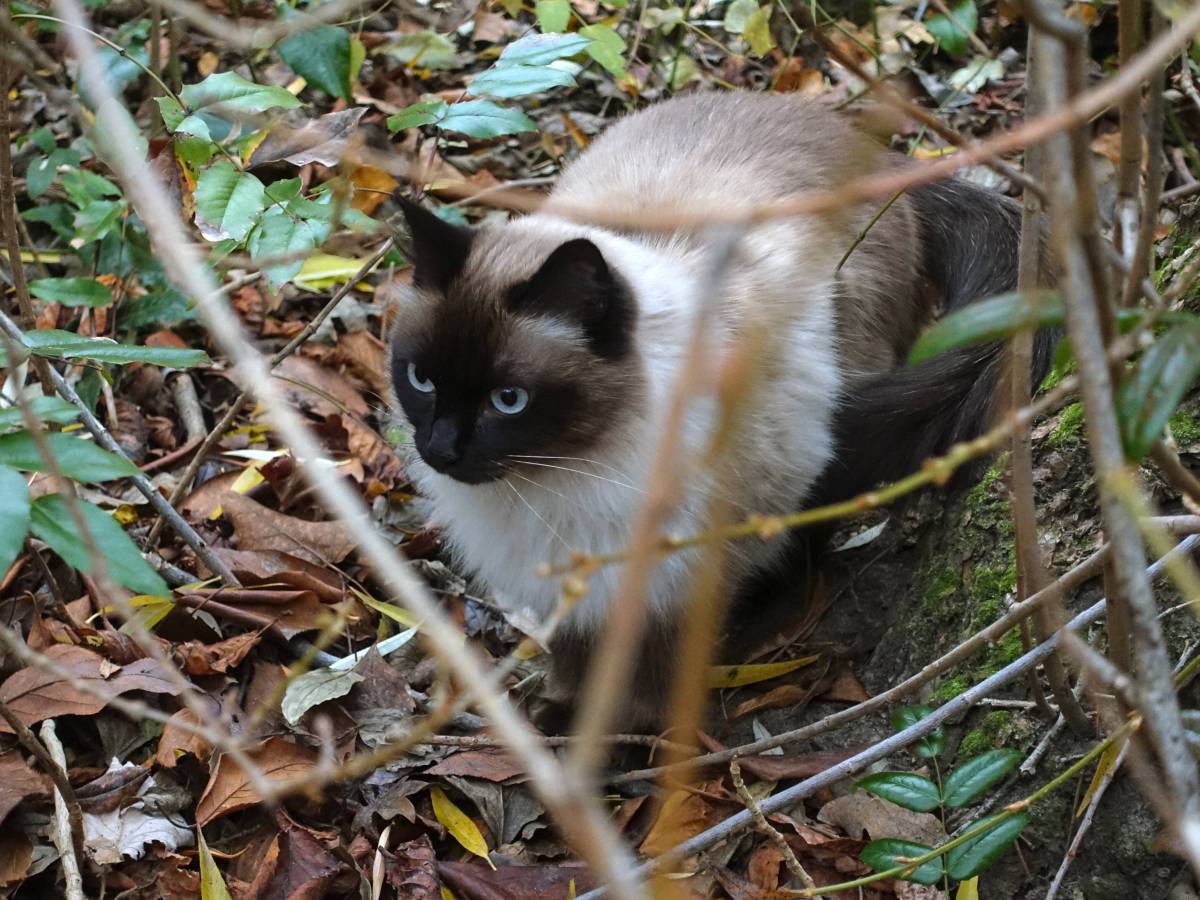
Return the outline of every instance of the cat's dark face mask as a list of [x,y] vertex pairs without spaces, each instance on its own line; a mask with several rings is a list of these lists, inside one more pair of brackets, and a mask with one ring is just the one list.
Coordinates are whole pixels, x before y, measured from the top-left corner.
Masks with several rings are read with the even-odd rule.
[[478,260],[472,255],[473,231],[444,222],[411,202],[404,204],[414,251],[414,301],[398,311],[392,334],[391,373],[395,397],[413,430],[415,449],[433,470],[467,484],[478,484],[540,469],[562,467],[561,458],[586,455],[636,393],[632,364],[633,299],[621,279],[609,268],[597,246],[585,239],[570,240],[553,248],[530,277],[528,254],[512,254],[523,262],[521,273],[500,272],[508,255],[489,254]]

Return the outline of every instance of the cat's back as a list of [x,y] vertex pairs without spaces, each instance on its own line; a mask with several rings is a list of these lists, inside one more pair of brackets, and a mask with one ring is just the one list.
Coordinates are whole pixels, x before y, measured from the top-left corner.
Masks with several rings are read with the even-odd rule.
[[790,95],[735,92],[714,92],[675,98],[627,115],[611,126],[563,173],[547,208],[560,204],[619,204],[637,208],[699,209],[716,203],[722,207],[751,205],[807,189],[836,187],[851,165],[868,165],[881,156],[880,148],[859,132],[844,117],[808,99]]

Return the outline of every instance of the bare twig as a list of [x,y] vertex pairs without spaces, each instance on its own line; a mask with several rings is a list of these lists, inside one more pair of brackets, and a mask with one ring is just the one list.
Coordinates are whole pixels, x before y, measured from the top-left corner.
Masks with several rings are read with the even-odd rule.
[[[794,852],[781,833],[769,823],[759,807],[757,802],[745,784],[738,760],[735,756],[729,763],[731,779],[737,793],[753,819],[755,828],[775,845],[783,855],[785,865],[795,878],[807,889],[815,893],[818,889],[815,883],[796,857]],[[813,893],[813,897],[819,899],[821,894]]]
[[[62,865],[65,884],[64,890],[68,900],[84,900],[85,896],[79,862],[72,840],[72,829],[70,811],[64,795],[55,787],[54,800],[55,814],[53,818],[52,837],[59,854]],[[56,767],[65,773],[67,764],[64,750],[57,736],[53,719],[48,719],[40,726],[41,738]],[[79,844],[79,852],[83,853],[83,845]]]

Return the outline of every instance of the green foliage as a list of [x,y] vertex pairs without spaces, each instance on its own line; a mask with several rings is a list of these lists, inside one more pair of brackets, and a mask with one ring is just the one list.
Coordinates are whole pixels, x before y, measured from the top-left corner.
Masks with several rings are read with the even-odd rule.
[[290,36],[278,45],[277,50],[287,64],[310,84],[348,103],[352,102],[351,91],[351,35],[346,29],[329,25],[309,29]]
[[[103,549],[104,561],[113,580],[138,594],[166,596],[170,590],[156,571],[145,561],[134,543],[112,517],[93,504],[76,499],[91,537],[97,547]],[[58,493],[37,498],[31,506],[31,531],[71,566],[89,574],[95,574],[91,556],[62,497]]]
[[539,27],[544,32],[551,33],[564,32],[569,24],[571,10],[569,0],[537,0],[535,7],[535,12]]
[[[35,355],[51,358],[69,360],[82,360],[118,364],[142,362],[175,368],[183,368],[208,365],[211,361],[203,351],[183,348],[163,347],[151,347],[121,344],[107,339],[86,337],[67,331],[55,329],[40,329],[26,332],[24,336],[25,347]],[[4,352],[0,349],[0,365],[7,365]]]
[[1062,447],[1075,439],[1082,433],[1084,424],[1084,412],[1082,404],[1078,402],[1074,402],[1063,408],[1059,416],[1058,422],[1048,436],[1047,440],[1050,445],[1056,447]]
[[113,299],[110,290],[103,284],[95,279],[83,278],[44,278],[30,281],[28,286],[31,294],[39,299],[58,302],[65,306],[77,306],[98,307],[110,304]]
[[[958,808],[976,801],[1007,775],[1020,760],[1021,754],[1013,750],[992,749],[968,760],[949,772],[940,784],[914,772],[884,772],[869,776],[858,783],[859,787],[907,809],[920,812]],[[987,826],[984,831],[945,852],[945,862],[940,856],[899,877],[924,884],[934,884],[947,875],[956,880],[964,880],[975,876],[993,864],[1028,823],[1028,814],[1023,812],[1015,816],[1007,813],[974,822],[967,830]],[[932,852],[933,848],[908,841],[888,838],[870,841],[859,858],[877,871],[889,870],[909,860]],[[928,706],[898,708],[892,712],[893,729],[901,732],[930,714]],[[942,743],[935,752],[919,754],[933,757],[945,747]]]
[[1200,323],[1181,322],[1169,328],[1150,346],[1123,380],[1117,392],[1117,408],[1126,456],[1133,462],[1142,459],[1162,434],[1163,430],[1200,373]]
[[942,14],[931,16],[926,22],[927,27],[942,49],[953,55],[962,55],[969,45],[969,36],[975,32],[978,22],[978,14],[973,0],[961,0],[949,8],[950,16]]
[[[894,731],[900,732],[914,725],[921,720],[929,716],[933,712],[932,708],[926,705],[896,707],[891,714],[891,724]],[[945,742],[944,728],[938,726],[914,745],[913,750],[917,755],[926,758],[934,758],[944,750]]]
[[[870,842],[860,854],[860,860],[879,872],[904,864],[907,860],[925,855],[933,849],[927,845],[898,839],[879,839]],[[933,885],[942,880],[944,873],[943,863],[941,857],[935,857],[910,872],[900,875],[902,879],[925,885]]]
[[1049,292],[1017,293],[1001,295],[975,303],[950,313],[930,326],[920,337],[911,351],[909,360],[911,364],[917,364],[953,348],[971,345],[1010,336],[1020,331],[1061,324],[1063,316],[1061,300],[1058,294]]
[[197,215],[209,224],[219,238],[231,238],[239,242],[244,240],[267,206],[266,187],[254,175],[237,169],[232,162],[222,159],[203,171],[197,181],[195,196]]
[[937,808],[941,803],[941,796],[937,785],[929,779],[912,772],[879,772],[859,781],[857,786],[869,792],[913,811],[926,812]]
[[30,498],[25,478],[13,468],[0,464],[0,573],[6,572],[20,553],[30,526],[31,507]]
[[[126,459],[111,453],[82,438],[60,433],[51,433],[44,436],[58,468],[63,475],[84,482],[101,482],[137,474],[139,470]],[[49,472],[48,468],[38,449],[33,436],[25,431],[0,436],[0,465],[31,472]]]
[[[31,412],[38,420],[59,423],[69,423],[79,416],[79,411],[69,403],[56,397],[43,397],[33,398],[29,404]],[[22,411],[16,407],[0,408],[0,434],[23,428],[25,423]]]

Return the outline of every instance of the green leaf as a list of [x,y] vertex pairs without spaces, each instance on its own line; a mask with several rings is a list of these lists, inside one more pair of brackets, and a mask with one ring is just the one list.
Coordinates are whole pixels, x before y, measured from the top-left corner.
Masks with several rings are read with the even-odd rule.
[[324,702],[344,696],[349,693],[355,685],[364,680],[364,676],[352,670],[342,670],[323,669],[303,673],[288,684],[281,703],[281,709],[284,717],[288,723],[294,725],[312,708]]
[[1126,456],[1133,461],[1140,461],[1161,436],[1166,425],[1200,373],[1200,326],[1181,324],[1167,329],[1145,352],[1132,370],[1125,375],[1117,394],[1117,407]]
[[383,47],[383,51],[411,67],[421,67],[429,69],[442,69],[453,68],[461,63],[455,52],[456,48],[454,43],[446,37],[429,30],[401,36],[395,41]]
[[577,83],[571,74],[562,70],[546,67],[520,66],[492,67],[474,78],[468,87],[468,93],[478,96],[488,96],[507,99],[538,93],[558,87],[574,87]]
[[184,107],[172,96],[160,96],[154,98],[159,107],[160,114],[167,129],[172,132],[176,131],[188,114]]
[[240,171],[228,160],[220,160],[199,174],[195,191],[197,217],[215,226],[222,234],[239,241],[244,240],[267,205],[265,189],[261,181],[252,174]]
[[439,123],[444,117],[449,109],[450,104],[441,100],[437,101],[415,103],[388,117],[387,124],[388,130],[394,133],[404,129]]
[[[110,576],[119,584],[139,594],[161,596],[169,596],[170,590],[158,574],[144,559],[130,537],[111,516],[95,505],[83,500],[77,500],[91,537],[103,555]],[[93,574],[92,560],[62,497],[56,493],[38,498],[32,503],[31,526],[33,534],[44,542],[68,564],[88,574]]]
[[[34,416],[41,422],[69,423],[79,416],[79,411],[71,404],[56,397],[39,396],[32,399],[29,405]],[[24,417],[20,408],[16,407],[0,408],[0,433],[25,427]]]
[[731,34],[742,35],[751,19],[758,11],[758,5],[756,0],[734,0],[726,8],[723,24],[724,30]]
[[113,303],[112,294],[108,287],[95,279],[81,278],[42,278],[30,282],[28,288],[33,295],[43,300],[58,302],[65,306],[76,307],[80,306],[101,307]]
[[623,57],[625,46],[624,39],[608,25],[594,24],[579,29],[579,35],[592,39],[592,43],[587,46],[586,51],[591,58],[616,77],[623,77],[627,74]]
[[941,799],[937,785],[929,779],[913,772],[882,772],[871,775],[860,781],[857,786],[877,796],[881,797],[907,809],[919,812],[927,812],[938,807]]
[[89,359],[93,361],[120,364],[139,362],[174,368],[183,368],[206,365],[212,362],[203,351],[182,348],[154,347],[120,344],[106,339],[85,337],[66,331],[55,329],[40,329],[26,332],[24,344],[36,355],[64,359]]
[[[962,880],[972,878],[994,864],[1031,820],[1028,812],[1020,812],[1001,821],[996,827],[949,850],[946,855],[946,863],[951,879]],[[972,824],[971,828],[1001,817],[1002,813]]]
[[[906,729],[932,714],[932,708],[925,705],[900,707],[893,710],[891,714],[891,723],[893,730],[897,733]],[[911,749],[919,756],[925,758],[933,758],[937,756],[945,749],[945,735],[943,727],[939,726],[915,744]]]
[[570,14],[570,5],[568,0],[537,0],[535,7],[535,12],[538,24],[542,31],[552,33],[565,31],[569,22]]
[[950,8],[951,17],[941,14],[930,17],[925,23],[928,30],[937,41],[941,49],[953,55],[960,55],[967,49],[969,37],[976,30],[978,18],[974,0],[962,0]]
[[284,62],[309,83],[330,95],[351,104],[351,35],[346,29],[330,25],[323,25],[292,35],[278,45],[277,49]]
[[[58,468],[65,476],[87,483],[95,483],[138,474],[140,470],[128,460],[101,448],[88,440],[62,433],[49,433],[44,435]],[[39,451],[32,435],[25,430],[0,436],[0,464],[24,471],[45,472],[49,470]]]
[[1060,296],[1055,292],[1038,291],[1025,293],[1015,292],[986,299],[950,313],[935,323],[922,334],[912,349],[909,359],[910,364],[917,364],[952,348],[984,342],[1008,336],[1023,330],[1061,324],[1063,316]]
[[474,100],[452,104],[439,124],[441,128],[480,138],[491,138],[519,132],[536,131],[536,125],[519,109],[500,106],[488,100]]
[[756,10],[754,14],[749,18],[742,34],[749,44],[751,52],[757,56],[763,56],[776,46],[770,30],[770,19],[772,10],[770,5],[764,5]]
[[26,480],[19,472],[6,466],[0,465],[0,579],[20,554],[30,527],[31,505]]
[[68,148],[55,148],[48,155],[31,161],[26,171],[26,192],[30,198],[36,199],[44,193],[54,181],[61,166],[80,166],[81,157],[78,151]]
[[277,288],[298,274],[306,258],[318,245],[318,237],[312,223],[294,217],[275,206],[263,216],[258,228],[254,232],[249,243],[252,258],[256,261],[266,261],[262,269],[272,287]]
[[972,802],[1005,777],[1022,758],[1021,752],[1009,749],[996,749],[976,756],[960,765],[946,777],[943,787],[943,798],[947,807],[954,808],[960,807]]
[[167,288],[162,290],[153,291],[137,298],[127,298],[120,307],[120,322],[123,328],[134,329],[149,325],[170,325],[180,321],[196,318],[196,306],[191,300],[174,288]]
[[179,94],[191,115],[206,113],[217,117],[231,118],[230,113],[244,113],[255,114],[278,108],[291,109],[299,107],[301,102],[283,87],[258,85],[233,72],[227,71],[210,75],[200,83],[185,86]]
[[581,52],[591,43],[590,39],[578,34],[541,34],[533,33],[519,39],[506,46],[495,65],[498,68],[512,65],[543,66],[560,59],[576,55]]
[[[862,851],[859,859],[877,871],[886,871],[904,863],[900,858],[915,858],[930,852],[931,847],[913,842],[895,839],[872,840]],[[914,871],[900,877],[906,880],[927,885],[935,884],[943,878],[943,862],[940,856],[923,864]]]
[[81,205],[74,217],[73,224],[75,235],[72,241],[72,246],[81,247],[86,244],[103,239],[114,229],[127,210],[127,204],[123,201],[97,200]]

